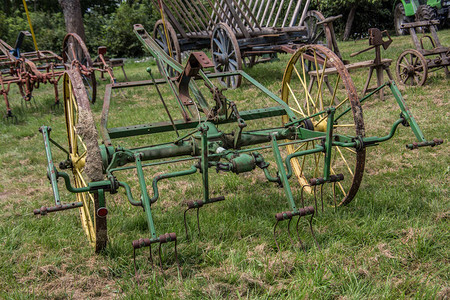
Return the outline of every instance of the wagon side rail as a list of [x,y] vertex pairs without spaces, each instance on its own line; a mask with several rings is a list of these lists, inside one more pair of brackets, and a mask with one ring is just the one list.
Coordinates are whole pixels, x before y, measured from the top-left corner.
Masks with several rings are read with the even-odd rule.
[[[184,38],[209,38],[215,25],[219,23],[224,23],[231,27],[236,36],[248,38],[256,35],[283,31],[302,26],[309,8],[310,0],[274,0],[207,0],[207,6],[201,1],[183,1],[177,0],[169,1],[161,1],[162,7],[169,20],[179,34]],[[155,7],[159,7],[159,1],[153,0]]]

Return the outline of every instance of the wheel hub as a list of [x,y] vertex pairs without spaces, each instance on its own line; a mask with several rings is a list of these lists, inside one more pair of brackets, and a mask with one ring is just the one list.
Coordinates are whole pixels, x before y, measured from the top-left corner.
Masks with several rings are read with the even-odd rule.
[[85,164],[85,157],[81,157],[77,155],[71,155],[70,158],[71,164],[74,169],[81,170],[84,168]]
[[314,130],[317,131],[322,132],[326,132],[327,130],[327,121],[326,119],[320,122],[314,120],[312,121],[314,125]]

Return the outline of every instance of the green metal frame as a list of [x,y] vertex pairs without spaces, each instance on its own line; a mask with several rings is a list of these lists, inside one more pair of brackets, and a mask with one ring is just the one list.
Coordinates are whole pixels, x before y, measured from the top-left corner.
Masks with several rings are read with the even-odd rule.
[[[410,127],[421,145],[435,145],[427,141],[406,104],[399,90],[394,82],[388,82],[359,100],[362,104],[381,88],[389,86],[399,106],[401,114],[399,119],[395,121],[386,136],[378,137],[364,137],[339,135],[333,132],[333,126],[345,113],[351,113],[350,109],[339,115],[335,115],[335,109],[331,108],[302,119],[297,118],[285,102],[243,71],[214,74],[206,74],[200,70],[198,78],[214,89],[212,78],[227,76],[240,75],[274,101],[274,107],[239,112],[240,119],[234,114],[229,112],[223,113],[214,119],[203,118],[199,121],[176,120],[172,123],[168,122],[137,125],[119,128],[108,128],[108,115],[113,90],[141,86],[155,86],[159,84],[171,85],[173,93],[177,94],[174,82],[167,74],[163,80],[150,80],[124,84],[118,83],[107,84],[100,128],[104,144],[100,146],[104,171],[108,180],[90,183],[84,188],[74,188],[67,173],[57,171],[54,165],[50,145],[49,128],[45,126],[41,127],[48,163],[47,172],[52,185],[56,205],[61,204],[57,182],[59,177],[63,178],[68,191],[75,193],[100,191],[102,204],[104,204],[103,192],[115,193],[119,187],[124,188],[129,202],[133,205],[143,207],[146,215],[151,242],[156,242],[158,238],[150,206],[159,199],[158,183],[160,180],[193,174],[200,170],[202,175],[204,204],[215,201],[210,198],[208,169],[214,167],[219,171],[231,171],[235,173],[249,172],[258,167],[262,169],[268,181],[282,184],[289,208],[294,215],[300,212],[295,202],[289,182],[293,174],[291,162],[292,158],[321,152],[325,153],[323,172],[323,182],[330,182],[331,151],[333,146],[348,147],[356,150],[375,145],[392,138],[400,124]],[[113,146],[113,139],[172,131],[176,129],[180,131],[189,129],[190,131],[172,142],[133,149],[125,149]],[[193,160],[193,164],[189,169],[162,174],[154,177],[152,183],[153,196],[149,197],[143,168],[158,165],[180,162]],[[161,65],[168,65],[178,72],[183,72],[182,66],[164,53],[145,32],[136,31],[137,36]],[[248,131],[244,130],[243,122],[285,115],[291,120],[282,127]],[[139,201],[134,197],[128,184],[115,179],[114,173],[136,168],[140,191]],[[327,115],[327,125],[326,132],[318,132],[304,128],[302,124],[307,119],[317,115]],[[292,153],[283,160],[279,147],[314,140],[318,141],[314,148]],[[276,176],[272,176],[264,159],[258,151],[271,148],[276,162]],[[226,123],[236,123],[240,129],[238,137],[225,134],[217,129],[217,125]],[[209,109],[207,103],[192,80],[189,85],[197,101],[201,107]],[[227,104],[232,102],[226,98]],[[280,139],[287,142],[279,143]]]

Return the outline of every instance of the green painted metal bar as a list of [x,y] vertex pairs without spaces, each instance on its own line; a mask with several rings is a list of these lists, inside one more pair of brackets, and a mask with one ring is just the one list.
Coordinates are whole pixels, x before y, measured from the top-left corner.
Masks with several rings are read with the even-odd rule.
[[[373,91],[366,95],[362,98],[359,100],[361,104],[362,103],[368,99],[373,95],[382,89],[387,85],[388,85],[388,82],[387,82],[373,90]],[[351,107],[350,107],[345,110],[339,115],[336,118],[335,116],[335,121],[337,121],[343,116],[351,110]]]
[[333,132],[334,120],[335,108],[331,106],[328,110],[327,128],[327,132],[325,142],[325,154],[324,167],[323,176],[326,181],[328,181],[330,177],[331,161],[332,142],[333,136]]
[[[121,186],[125,188],[126,194],[129,202],[134,206],[142,206],[142,201],[136,201],[133,196],[131,190],[130,186],[125,182],[119,181],[119,186]],[[135,166],[134,168],[136,168]]]
[[151,211],[151,204],[147,190],[145,179],[142,168],[141,157],[140,153],[135,153],[136,168],[138,176],[141,193],[142,204],[147,218],[147,222],[148,226],[151,236],[152,240],[157,238],[156,231]]
[[285,192],[285,194],[288,200],[288,202],[290,206],[293,211],[297,212],[297,208],[295,202],[293,198],[292,191],[288,180],[279,149],[275,135],[273,135],[272,138],[272,147],[277,166],[279,176]]
[[99,208],[101,208],[105,207],[105,198],[104,189],[100,189],[97,191],[98,197]]
[[203,184],[203,199],[206,203],[209,199],[209,188],[208,167],[208,127],[204,124],[203,123],[200,129],[201,131],[201,151],[202,155],[201,162],[201,168]]
[[324,147],[317,145],[316,144],[315,148],[298,152],[293,153],[288,155],[285,160],[285,162],[287,169],[287,177],[289,178],[292,176],[293,172],[291,162],[292,158],[301,156],[308,155],[316,153],[323,152],[324,151]]
[[[107,129],[108,135],[112,139],[135,136],[139,135],[159,133],[173,131],[173,127],[171,122],[162,122],[158,123],[146,124],[112,128]],[[286,115],[286,111],[283,107],[277,106],[268,108],[245,111],[240,112],[240,116],[246,121]],[[193,129],[199,125],[199,121],[186,122],[183,120],[175,120],[174,123],[177,130]],[[226,119],[222,118],[215,122],[215,124],[223,124],[232,123],[236,121],[235,117]],[[206,121],[206,119],[202,117],[201,122]]]
[[418,141],[422,142],[426,141],[425,137],[412,114],[406,104],[399,90],[394,81],[390,81],[390,87],[393,94],[402,112],[402,116],[406,119]]
[[58,186],[57,181],[56,170],[53,161],[51,149],[49,141],[50,141],[49,134],[50,128],[46,126],[42,126],[39,130],[42,134],[43,136],[44,144],[46,155],[48,165],[47,168],[47,174],[50,180],[52,188],[54,198],[56,206],[61,204]]
[[175,172],[163,174],[159,175],[155,177],[154,178],[152,182],[152,187],[154,195],[153,196],[150,200],[151,203],[155,203],[158,199],[159,197],[159,193],[158,189],[157,184],[160,180],[165,179],[189,175],[193,174],[197,172],[197,167],[194,165],[189,169]]
[[403,123],[404,119],[399,119],[397,120],[396,120],[391,128],[389,134],[383,137],[371,137],[363,138],[363,142],[365,146],[372,145],[370,144],[375,144],[386,141],[392,138],[395,134],[396,130],[399,125]]
[[297,119],[297,117],[295,114],[290,108],[287,103],[286,103],[280,98],[261,84],[249,75],[243,71],[239,70],[237,73],[241,75],[255,86],[262,91],[268,96],[274,100],[285,109],[286,113],[292,121]]

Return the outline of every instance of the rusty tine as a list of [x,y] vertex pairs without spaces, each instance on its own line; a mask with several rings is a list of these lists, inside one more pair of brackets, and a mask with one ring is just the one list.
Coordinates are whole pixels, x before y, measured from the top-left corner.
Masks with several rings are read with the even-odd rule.
[[302,207],[306,206],[304,204],[304,188],[308,185],[303,185],[301,189],[301,199]]
[[159,258],[161,271],[163,274],[164,275],[165,275],[162,262],[162,256],[161,245],[163,244],[159,243]]
[[182,278],[182,276],[180,263],[179,261],[177,251],[177,240],[175,240],[174,245],[174,253],[177,266],[178,272]]
[[315,184],[314,189],[314,201],[315,211],[317,211],[317,197],[316,193],[317,191],[316,187],[317,187]]
[[315,236],[312,226],[312,221],[314,217],[314,213],[315,214],[314,212],[311,216],[310,221],[309,219],[309,224],[310,230],[315,242],[317,247],[318,247],[319,250],[321,250],[321,248]]
[[186,217],[186,214],[189,210],[189,208],[185,210],[184,213],[184,220],[185,232],[186,240],[189,240],[188,229]]
[[299,215],[296,225],[296,232],[298,240],[303,251],[306,253],[306,250],[303,243],[300,238],[299,233],[299,226],[300,218],[301,218]]
[[321,185],[320,188],[321,202],[322,208],[322,212],[324,212],[324,208],[323,193],[323,185]]
[[336,191],[335,187],[336,183],[334,181],[332,185],[333,191],[333,200],[335,208],[335,212],[337,209],[336,195]]
[[199,218],[199,208],[197,208],[197,220],[198,234],[199,238],[201,236],[201,232]]
[[291,237],[290,225],[292,220],[292,219],[293,218],[289,219],[288,224],[288,235],[291,243],[293,247],[295,247],[295,243],[293,241]]
[[274,234],[274,239],[279,253],[280,252],[281,252],[276,236],[276,229],[279,222],[277,219],[276,225],[275,223],[273,234]]
[[134,266],[135,276],[136,282],[138,286],[138,288],[140,287],[140,283],[139,276],[136,263],[136,248],[133,248],[133,258]]
[[152,266],[152,268],[154,264],[153,263],[152,251],[151,244],[149,246],[149,256],[150,262]]

